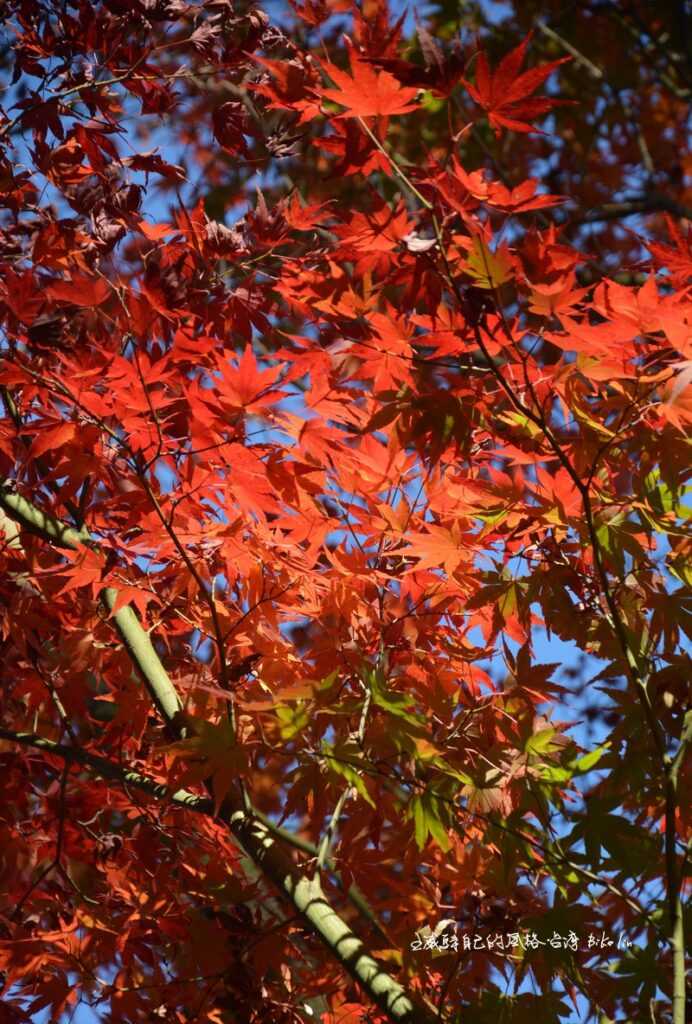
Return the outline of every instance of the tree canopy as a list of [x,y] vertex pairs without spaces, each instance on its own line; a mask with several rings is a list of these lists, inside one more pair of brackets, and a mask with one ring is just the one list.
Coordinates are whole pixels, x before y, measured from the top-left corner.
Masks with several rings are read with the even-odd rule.
[[0,770],[0,960],[3,1021],[69,1021],[84,1006],[103,1021],[467,1024],[577,1021],[685,1023],[684,905],[689,830],[690,656],[689,424],[692,419],[692,166],[687,148],[692,71],[687,3],[431,3],[414,13],[382,0],[277,0],[261,8],[240,0],[6,0],[2,15],[0,142]]

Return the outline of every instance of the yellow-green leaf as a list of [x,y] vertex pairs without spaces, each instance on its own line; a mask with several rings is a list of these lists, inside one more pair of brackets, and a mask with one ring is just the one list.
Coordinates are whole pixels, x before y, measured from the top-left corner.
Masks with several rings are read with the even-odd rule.
[[495,289],[512,278],[512,266],[507,245],[501,245],[495,252],[491,251],[487,244],[480,236],[475,236],[465,266],[466,273],[473,278],[477,287],[488,289]]

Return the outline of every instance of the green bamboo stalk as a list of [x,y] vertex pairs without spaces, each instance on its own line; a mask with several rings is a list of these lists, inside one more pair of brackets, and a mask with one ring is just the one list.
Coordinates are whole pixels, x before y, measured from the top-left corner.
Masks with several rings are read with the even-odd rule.
[[182,709],[182,703],[176,690],[164,668],[147,633],[140,624],[136,614],[130,605],[122,605],[117,611],[113,611],[119,594],[116,589],[109,587],[101,591],[101,600],[112,616],[121,639],[145,684],[151,698],[169,727],[173,726],[176,733],[180,734],[180,728],[175,725],[174,718]]

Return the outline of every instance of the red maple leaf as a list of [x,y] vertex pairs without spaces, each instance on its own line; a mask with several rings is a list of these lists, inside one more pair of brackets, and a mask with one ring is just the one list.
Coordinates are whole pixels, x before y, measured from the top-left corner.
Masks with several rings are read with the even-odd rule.
[[225,361],[221,361],[221,372],[223,376],[221,387],[224,398],[230,402],[231,408],[244,408],[249,412],[275,402],[283,394],[276,391],[270,392],[278,376],[278,371],[273,368],[261,370],[251,348],[248,344],[236,366],[229,366]]
[[[353,121],[345,120],[341,122],[331,121],[332,134],[327,137],[315,139],[315,146],[338,156],[341,160],[332,167],[330,176],[337,179],[358,173],[367,176],[378,169],[386,174],[391,173],[391,164],[386,154],[373,146],[358,124]],[[381,139],[384,136],[387,122],[378,121],[372,132]]]
[[274,82],[264,81],[249,84],[249,88],[269,100],[268,109],[289,109],[299,113],[298,124],[306,122],[319,115],[319,105],[315,98],[315,88],[318,83],[318,75],[315,66],[297,57],[289,61],[270,60],[254,54],[253,60],[268,70]]
[[678,287],[685,287],[692,277],[692,230],[684,234],[670,216],[666,214],[666,221],[670,238],[674,242],[673,246],[655,242],[645,242],[646,246],[651,253],[655,264],[659,267],[664,267],[668,270],[672,283]]
[[504,57],[495,71],[491,73],[486,53],[482,50],[478,55],[475,86],[462,78],[462,82],[472,97],[488,114],[489,123],[498,136],[502,127],[519,132],[539,131],[528,121],[547,112],[556,105],[567,102],[545,97],[528,98],[550,75],[555,68],[571,58],[566,57],[519,74],[531,37],[530,33],[521,44]]
[[511,213],[520,213],[554,206],[565,202],[567,197],[551,194],[536,194],[538,182],[536,178],[529,178],[515,188],[509,189],[500,182],[494,182],[489,184],[489,204]]
[[347,108],[347,112],[340,113],[337,117],[359,117],[388,116],[407,113],[418,108],[412,102],[419,91],[415,88],[402,86],[400,82],[387,71],[377,71],[369,65],[360,60],[351,52],[351,76],[328,62],[323,62],[322,66],[336,84],[339,89],[325,89],[322,93],[323,97],[330,99]]
[[71,280],[56,280],[50,283],[44,292],[50,299],[85,307],[95,307],[101,305],[110,294],[110,287],[105,279],[91,278],[80,275],[73,275]]

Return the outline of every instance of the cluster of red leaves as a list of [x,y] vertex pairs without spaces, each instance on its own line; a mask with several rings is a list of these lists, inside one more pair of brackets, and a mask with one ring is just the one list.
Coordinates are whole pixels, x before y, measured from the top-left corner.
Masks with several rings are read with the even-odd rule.
[[[241,16],[226,1],[81,4],[75,11],[19,0],[10,4],[18,74],[51,82],[48,93],[29,88],[3,122],[2,230],[0,478],[46,513],[89,531],[99,545],[64,551],[2,519],[3,727],[65,742],[174,787],[210,783],[216,808],[241,779],[259,811],[297,823],[298,835],[316,845],[346,788],[333,851],[345,888],[354,881],[386,923],[370,933],[383,961],[433,1002],[443,993],[450,1007],[477,1002],[499,960],[486,954],[468,957],[456,972],[409,951],[415,929],[446,915],[511,931],[527,919],[566,923],[534,877],[552,879],[574,900],[584,878],[546,853],[545,821],[570,799],[579,750],[543,709],[561,690],[532,653],[537,626],[602,657],[616,677],[628,674],[627,653],[604,608],[612,594],[627,638],[647,636],[661,657],[651,679],[663,728],[680,728],[680,600],[661,575],[654,536],[666,534],[668,572],[681,574],[688,543],[679,527],[692,336],[687,241],[672,227],[673,247],[651,246],[657,264],[672,265],[674,289],[651,274],[638,290],[605,280],[589,292],[578,283],[579,257],[555,231],[520,219],[560,202],[529,179],[515,188],[437,152],[408,174],[390,144],[391,117],[424,118],[417,85],[406,85],[385,3],[352,12],[354,37],[324,60],[251,9]],[[240,1005],[249,1021],[294,1021],[309,999],[333,1022],[364,1019],[358,993],[301,921],[288,920],[217,822],[90,778],[86,768],[6,741],[1,750],[6,799],[1,826],[3,965],[10,1019],[49,1007],[54,1019],[81,998],[121,1019],[220,1020]],[[294,140],[311,131],[333,186],[329,200],[308,181],[269,203],[261,191],[234,224],[182,194],[188,171],[151,151],[127,156],[123,120],[133,111],[193,139],[204,170],[200,123],[206,124],[209,151],[247,162],[246,184],[258,161],[290,159]],[[493,129],[526,132],[557,100],[531,97],[560,61],[522,73],[526,39],[491,72],[486,54],[448,78],[442,94],[462,87],[485,112]],[[172,745],[97,599],[108,585],[137,610],[184,699],[188,737]],[[602,1007],[614,1005],[608,976],[566,951],[560,959],[528,954],[525,965],[547,992],[558,975],[572,996],[579,985]],[[659,839],[646,830],[662,813],[654,784],[644,777],[645,806],[626,797],[647,856],[640,878],[658,879]],[[616,891],[575,912],[584,926],[640,922]],[[615,801],[589,820],[589,843],[601,831],[605,867],[620,871]],[[632,741],[625,726],[639,713],[633,696],[613,689],[623,720],[611,739],[614,760]],[[339,204],[339,177],[362,175],[359,208]],[[294,8],[309,27],[326,21],[332,7],[311,2]],[[21,135],[31,145],[32,173],[22,170],[15,145]],[[152,180],[176,197],[164,217]],[[223,201],[230,212],[247,196],[238,190]]]

